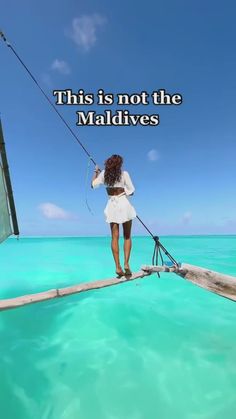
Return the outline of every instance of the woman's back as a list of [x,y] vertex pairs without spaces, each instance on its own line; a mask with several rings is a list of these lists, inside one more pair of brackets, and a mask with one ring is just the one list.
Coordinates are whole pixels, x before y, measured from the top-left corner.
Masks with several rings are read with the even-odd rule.
[[122,171],[121,174],[120,179],[116,181],[113,185],[107,185],[105,182],[104,173],[105,175],[105,170],[102,170],[100,174],[98,176],[93,182],[93,188],[95,188],[103,184],[106,186],[109,186],[109,188],[115,188],[119,187],[120,188],[124,188],[126,195],[130,195],[134,193],[135,189],[132,182],[128,172],[126,171]]

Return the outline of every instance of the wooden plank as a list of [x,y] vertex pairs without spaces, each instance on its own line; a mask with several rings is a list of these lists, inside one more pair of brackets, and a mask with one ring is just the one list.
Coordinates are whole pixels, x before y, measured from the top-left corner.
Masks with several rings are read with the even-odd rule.
[[8,309],[15,308],[29,304],[32,304],[37,302],[44,301],[55,298],[58,296],[57,290],[55,289],[54,289],[46,291],[35,294],[25,295],[19,297],[8,299],[4,299],[0,300],[0,310],[4,310]]
[[103,288],[114,285],[117,285],[125,282],[132,281],[136,279],[140,279],[146,276],[150,275],[150,273],[149,272],[145,272],[141,270],[141,271],[134,273],[131,277],[113,278],[108,279],[104,280],[99,280],[87,283],[84,283],[70,287],[58,289],[58,292],[59,296],[63,297],[64,296],[91,290]]
[[154,273],[169,272],[176,272],[177,267],[174,265],[170,267],[164,266],[146,265],[142,265],[141,269],[146,272]]
[[83,283],[69,287],[49,290],[44,292],[7,299],[0,300],[0,311],[14,308],[39,302],[62,297],[87,291],[107,287],[109,286],[122,284],[122,283],[135,280],[140,279],[151,274],[149,272],[145,272],[141,270],[141,271],[135,273],[129,277],[116,278],[112,278],[104,280],[100,280],[86,283]]

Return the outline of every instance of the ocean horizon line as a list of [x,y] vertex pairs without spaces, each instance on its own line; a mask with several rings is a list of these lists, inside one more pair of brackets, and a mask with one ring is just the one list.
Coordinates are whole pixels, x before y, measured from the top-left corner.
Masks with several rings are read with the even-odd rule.
[[[67,238],[69,239],[74,238],[109,238],[112,236],[108,235],[19,235],[19,237],[14,236],[10,236],[7,240],[11,240],[41,238],[50,238],[54,239]],[[165,234],[157,236],[157,237],[161,238],[170,237],[221,237],[232,237],[236,236],[236,232],[234,235],[234,233],[232,234]],[[148,235],[133,235],[132,238],[153,238]]]

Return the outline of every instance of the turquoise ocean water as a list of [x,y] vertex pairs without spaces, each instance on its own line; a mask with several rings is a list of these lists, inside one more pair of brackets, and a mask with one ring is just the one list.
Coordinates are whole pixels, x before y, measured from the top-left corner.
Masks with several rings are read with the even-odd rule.
[[[234,419],[236,410],[236,303],[230,301],[208,292],[172,274],[164,273],[159,279],[155,276],[116,286],[24,307],[14,310],[0,312],[0,402],[2,419],[221,419]],[[19,241],[11,238],[0,246],[0,299],[113,276],[113,264],[110,252],[109,238],[23,238]],[[163,237],[162,242],[179,261],[198,265],[236,276],[236,236],[194,236],[190,237]],[[132,270],[138,270],[142,264],[150,263],[153,243],[148,237],[138,237],[133,239]]]

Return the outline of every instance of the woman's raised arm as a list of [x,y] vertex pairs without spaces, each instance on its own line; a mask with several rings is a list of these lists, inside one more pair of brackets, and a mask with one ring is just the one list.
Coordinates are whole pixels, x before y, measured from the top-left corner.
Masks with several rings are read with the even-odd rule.
[[96,166],[94,172],[94,174],[92,179],[91,186],[92,188],[96,188],[100,186],[102,184],[104,184],[104,169],[102,172],[96,164]]

